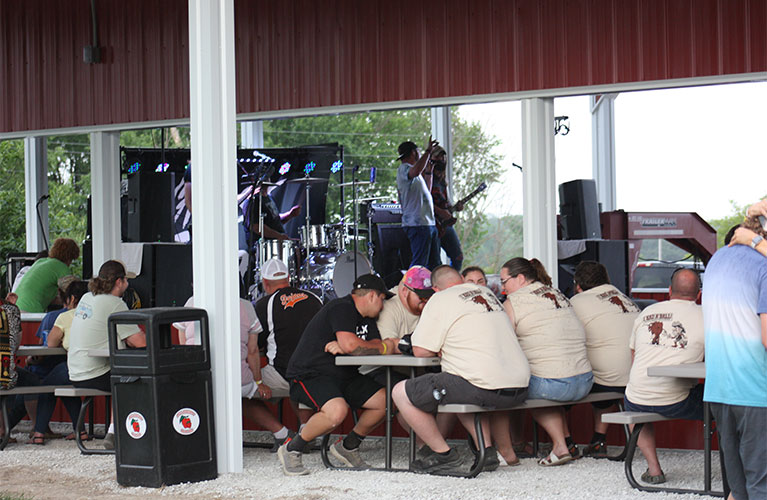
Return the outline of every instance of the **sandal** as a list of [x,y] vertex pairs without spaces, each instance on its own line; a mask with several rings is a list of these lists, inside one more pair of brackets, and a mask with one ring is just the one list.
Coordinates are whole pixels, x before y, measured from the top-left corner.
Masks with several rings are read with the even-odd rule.
[[45,436],[42,434],[34,434],[31,439],[30,444],[39,445],[44,445],[45,443]]
[[546,457],[542,459],[537,463],[542,466],[555,466],[562,465],[569,462],[573,460],[572,456],[568,453],[561,456],[557,456],[553,451]]

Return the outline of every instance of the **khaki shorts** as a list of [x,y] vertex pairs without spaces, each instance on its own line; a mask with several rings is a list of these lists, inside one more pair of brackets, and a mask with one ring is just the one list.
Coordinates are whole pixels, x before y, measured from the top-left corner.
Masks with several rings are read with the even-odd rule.
[[[273,391],[282,391],[288,394],[289,390],[289,383],[278,373],[274,367],[270,365],[265,365],[261,370],[262,381]],[[241,397],[248,399],[261,399],[257,391],[258,387],[254,380],[241,386]]]

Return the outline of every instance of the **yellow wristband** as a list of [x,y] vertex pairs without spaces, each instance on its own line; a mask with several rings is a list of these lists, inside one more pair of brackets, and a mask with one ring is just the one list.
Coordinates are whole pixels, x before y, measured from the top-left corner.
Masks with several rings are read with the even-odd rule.
[[256,385],[259,386],[263,383],[263,380],[259,380],[255,381]]
[[383,346],[383,350],[382,355],[385,355],[387,351],[387,344],[384,342],[382,342]]

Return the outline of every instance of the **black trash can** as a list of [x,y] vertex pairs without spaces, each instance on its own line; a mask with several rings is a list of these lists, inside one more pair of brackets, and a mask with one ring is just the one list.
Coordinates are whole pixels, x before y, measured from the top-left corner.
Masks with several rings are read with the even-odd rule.
[[[115,420],[117,483],[126,486],[143,486],[152,487],[213,479],[217,477],[208,323],[206,310],[194,308],[150,308],[112,314],[109,319],[109,338],[111,369],[111,382]],[[117,326],[122,324],[142,325],[146,333],[147,345],[145,349],[120,349],[118,345]],[[171,341],[172,323],[190,321],[199,322],[200,345],[173,345]]]

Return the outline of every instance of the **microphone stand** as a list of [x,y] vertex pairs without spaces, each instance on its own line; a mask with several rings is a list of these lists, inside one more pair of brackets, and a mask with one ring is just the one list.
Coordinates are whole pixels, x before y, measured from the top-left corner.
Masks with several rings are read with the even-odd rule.
[[45,227],[44,227],[40,211],[40,207],[41,203],[49,198],[49,194],[44,194],[46,195],[42,195],[36,204],[36,212],[38,221],[43,238],[45,245],[46,251],[50,250],[49,249],[48,241],[46,235]]

